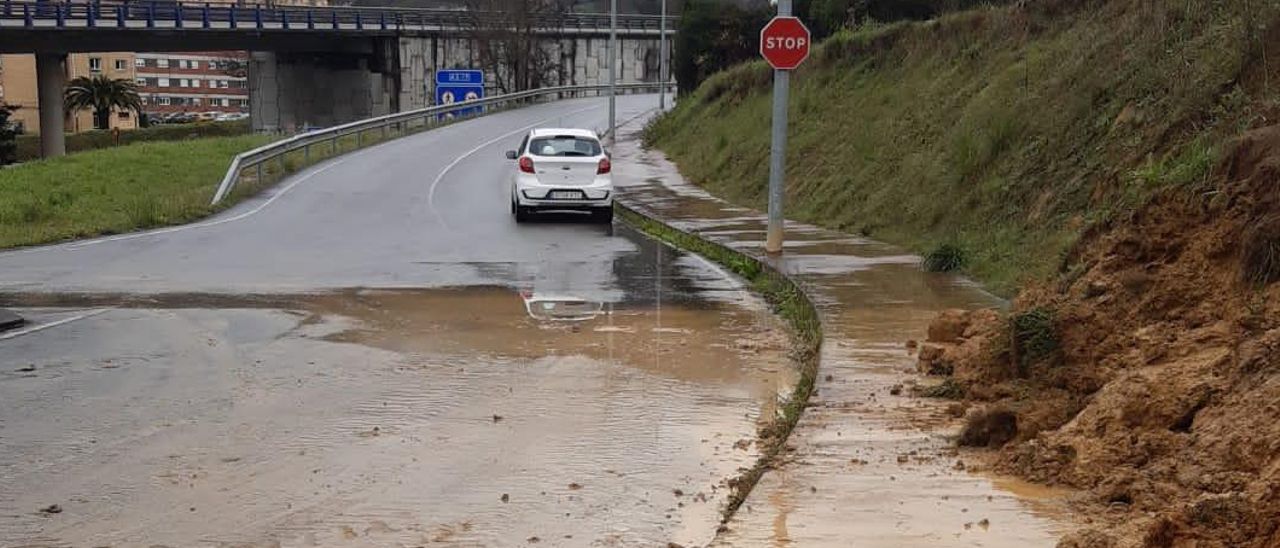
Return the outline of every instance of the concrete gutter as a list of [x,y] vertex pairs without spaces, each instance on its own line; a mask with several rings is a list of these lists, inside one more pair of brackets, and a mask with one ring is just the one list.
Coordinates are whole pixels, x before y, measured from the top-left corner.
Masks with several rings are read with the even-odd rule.
[[685,180],[666,156],[640,145],[634,124],[614,148],[615,184],[620,184],[618,216],[649,234],[723,264],[748,280],[800,334],[815,333],[809,341],[799,341],[801,367],[804,377],[775,426],[761,431],[759,462],[730,484],[732,493],[724,524],[710,546],[763,546],[784,543],[817,548],[840,548],[852,545],[977,545],[1001,547],[1054,546],[1064,526],[1060,494],[1015,487],[1009,480],[970,473],[983,467],[962,462],[951,437],[959,423],[950,401],[917,398],[909,387],[930,382],[917,374],[911,341],[921,338],[936,313],[949,308],[997,306],[1000,301],[962,277],[921,272],[918,257],[887,243],[789,221],[786,253],[776,258],[765,254],[762,247],[767,219],[762,213],[728,203]]
[[798,422],[812,395],[819,366],[823,333],[821,317],[812,299],[801,284],[777,268],[764,256],[756,256],[680,229],[645,211],[637,205],[615,201],[615,212],[621,220],[650,236],[682,250],[700,255],[721,265],[745,279],[754,291],[762,295],[772,308],[788,324],[794,357],[800,371],[800,377],[777,417],[761,430],[758,442],[760,453],[755,465],[728,481],[731,490],[721,523],[727,523],[742,505],[765,471],[771,468],[783,452],[788,438]]

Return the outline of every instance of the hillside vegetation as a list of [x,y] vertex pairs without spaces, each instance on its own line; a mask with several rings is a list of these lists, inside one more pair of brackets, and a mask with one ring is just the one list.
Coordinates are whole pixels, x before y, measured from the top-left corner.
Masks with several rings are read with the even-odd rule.
[[[926,253],[941,248],[955,254],[966,270],[1002,294],[1011,295],[1021,282],[1051,276],[1083,229],[1131,210],[1161,188],[1204,188],[1224,140],[1275,117],[1279,87],[1265,43],[1274,39],[1276,2],[1249,1],[1213,2],[1150,0],[1077,1],[1053,0],[959,12],[928,22],[863,27],[838,33],[818,46],[793,79],[788,167],[788,216],[865,234]],[[771,71],[756,61],[713,76],[647,130],[647,142],[666,151],[692,180],[733,200],[761,206],[766,196]]]
[[[965,271],[1015,300],[1010,310],[946,311],[933,322],[919,352],[919,371],[942,378],[920,393],[957,399],[968,414],[958,444],[993,448],[991,466],[1035,481],[1074,487],[1078,519],[1060,547],[1280,547],[1280,149],[1280,69],[1280,2],[1164,0],[1046,1],[960,12],[926,23],[903,23],[843,32],[822,44],[794,79],[788,172],[788,215],[906,245],[925,255],[922,268]],[[767,176],[770,73],[755,62],[713,76],[645,131],[647,140],[675,159],[686,175],[724,197],[763,206]]]

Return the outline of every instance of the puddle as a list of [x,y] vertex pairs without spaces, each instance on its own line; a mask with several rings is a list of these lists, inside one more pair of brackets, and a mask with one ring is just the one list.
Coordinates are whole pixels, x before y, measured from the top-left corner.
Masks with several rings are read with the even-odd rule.
[[[34,364],[31,371],[0,371],[0,538],[41,545],[112,545],[393,546],[521,546],[535,537],[550,546],[702,545],[712,540],[727,490],[722,483],[754,460],[754,432],[794,381],[783,332],[770,312],[749,302],[597,302],[565,295],[479,287],[454,290],[358,290],[298,295],[6,295],[34,318],[58,319],[82,309],[107,309],[98,316],[3,342],[2,364]],[[38,512],[53,503],[63,510],[56,515]]]

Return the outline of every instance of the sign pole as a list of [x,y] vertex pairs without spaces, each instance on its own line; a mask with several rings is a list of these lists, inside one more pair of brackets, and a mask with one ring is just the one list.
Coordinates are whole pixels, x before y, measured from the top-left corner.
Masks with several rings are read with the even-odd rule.
[[[784,194],[785,157],[788,119],[789,70],[774,69],[774,78],[772,116],[772,125],[767,233],[765,249],[768,254],[777,254],[783,251],[784,228],[783,206]],[[791,13],[791,0],[777,0],[777,17],[789,17]]]
[[617,74],[616,65],[618,54],[616,40],[617,12],[617,0],[611,0],[610,15],[610,32],[608,52],[609,56],[608,69],[609,67],[609,97],[608,101],[609,111],[608,115],[609,121],[609,138],[611,142],[615,139],[616,125],[616,78]]

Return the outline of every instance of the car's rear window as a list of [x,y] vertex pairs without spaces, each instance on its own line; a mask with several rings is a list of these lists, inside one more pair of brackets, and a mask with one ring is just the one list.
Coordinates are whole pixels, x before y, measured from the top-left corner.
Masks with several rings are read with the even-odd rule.
[[601,147],[598,141],[592,138],[575,136],[554,136],[534,138],[529,142],[529,153],[540,156],[558,156],[562,157],[575,156],[596,156],[601,154]]

